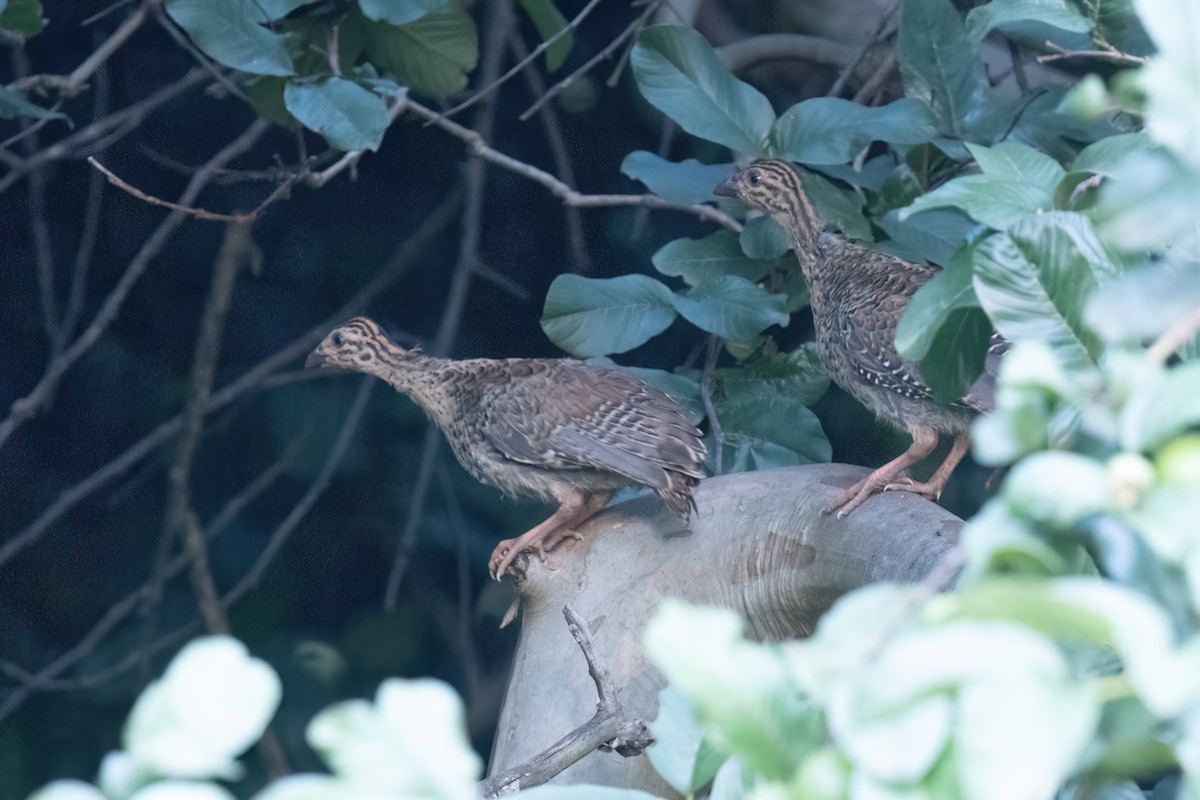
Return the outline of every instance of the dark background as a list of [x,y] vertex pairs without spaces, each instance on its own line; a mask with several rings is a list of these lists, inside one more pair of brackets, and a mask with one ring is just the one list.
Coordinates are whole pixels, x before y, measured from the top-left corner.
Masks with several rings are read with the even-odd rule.
[[[369,696],[387,676],[436,676],[464,693],[473,743],[487,754],[517,632],[496,630],[513,592],[486,580],[486,559],[495,543],[536,523],[546,509],[509,501],[473,482],[442,447],[395,608],[385,611],[383,599],[419,471],[426,422],[413,404],[380,385],[329,485],[271,562],[256,587],[229,608],[235,635],[282,673],[285,701],[276,725],[294,769],[318,766],[303,744],[303,724],[320,707],[346,696]],[[197,618],[194,596],[185,574],[169,582],[153,614],[135,613],[97,642],[84,639],[109,608],[150,579],[161,537],[174,437],[80,503],[0,570],[0,703],[56,658],[83,643],[84,658],[0,719],[0,798],[19,798],[53,777],[93,778],[102,753],[115,748],[132,699],[178,646],[179,637],[116,673],[108,669]],[[21,532],[61,496],[183,408],[198,328],[225,225],[189,219],[155,258],[102,338],[66,375],[49,408],[19,429],[0,450],[0,544]],[[464,147],[442,132],[404,118],[390,129],[381,149],[320,190],[299,186],[255,223],[252,237],[264,256],[258,273],[240,273],[213,388],[221,388],[322,321],[378,272],[404,241],[462,182]],[[480,254],[508,283],[474,278],[449,352],[456,357],[558,356],[537,325],[547,286],[561,272],[580,271],[598,277],[652,271],[649,255],[672,238],[709,233],[712,228],[673,211],[579,209],[584,249],[572,248],[565,209],[545,189],[519,176],[488,168],[480,220]],[[244,394],[228,408],[208,417],[193,468],[192,499],[202,524],[283,455],[283,474],[211,543],[211,564],[219,590],[241,581],[325,463],[362,379],[357,376],[298,373]],[[93,173],[85,161],[71,158],[44,167],[45,208],[38,212],[25,179],[0,196],[0,410],[34,386],[47,362],[47,341],[39,322],[31,214],[44,214],[62,299],[81,236]],[[713,161],[728,156],[671,129],[639,97],[627,70],[614,90],[603,85],[614,65],[609,61],[553,112],[580,190],[591,193],[644,191],[618,171],[625,154],[640,149]],[[176,198],[190,176],[165,162],[198,167],[254,120],[252,108],[200,88],[166,105],[98,156],[107,167],[149,195]],[[443,318],[465,221],[460,210],[399,279],[363,309],[408,341],[433,342]],[[109,110],[124,108],[183,75],[195,62],[156,24],[147,24],[109,61],[87,91],[62,106],[78,128],[94,120],[97,86],[106,81]],[[167,212],[106,185],[82,319],[86,326],[131,259]],[[44,5],[48,28],[24,47],[31,72],[68,74],[129,14],[126,7],[83,27],[107,3],[52,1]],[[875,465],[903,450],[907,439],[876,425],[863,410],[833,388],[817,407],[838,461]],[[538,96],[518,77],[497,93],[492,146],[557,174],[542,123],[515,119]],[[778,108],[829,86],[829,69],[794,63],[744,76],[768,92]],[[697,357],[700,333],[681,323],[619,360],[626,364],[670,369]],[[551,83],[604,47],[640,10],[608,2],[578,30],[571,58]],[[213,212],[254,208],[274,185],[244,181],[210,185],[196,204]],[[232,167],[252,171],[296,160],[296,132],[276,127]],[[985,476],[978,468],[959,471],[945,503],[961,513],[977,505]],[[764,5],[758,13],[735,10],[711,31],[772,30],[780,20]],[[772,332],[785,348],[808,337],[808,317],[798,313],[789,328]],[[22,69],[10,45],[0,55],[0,81],[11,82]],[[54,121],[40,131],[35,148],[69,133]],[[0,140],[20,131],[17,122],[0,120]],[[251,788],[262,772],[254,754],[248,758]],[[567,0],[559,5],[569,19],[584,3]],[[537,37],[521,17],[523,38],[532,47]],[[309,153],[323,150],[320,139],[308,135]],[[457,118],[469,127],[479,107]]]

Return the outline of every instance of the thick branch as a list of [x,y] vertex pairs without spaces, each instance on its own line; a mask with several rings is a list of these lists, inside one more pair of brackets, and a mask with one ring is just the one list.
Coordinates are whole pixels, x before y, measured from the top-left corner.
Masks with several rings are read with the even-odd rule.
[[850,64],[857,54],[854,48],[828,39],[800,34],[779,33],[749,37],[717,48],[717,53],[733,73],[740,73],[762,63],[780,60],[803,60],[843,68]]

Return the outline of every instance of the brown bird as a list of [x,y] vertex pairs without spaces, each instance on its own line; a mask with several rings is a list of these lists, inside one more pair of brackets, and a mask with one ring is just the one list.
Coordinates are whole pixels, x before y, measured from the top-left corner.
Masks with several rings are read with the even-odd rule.
[[[840,519],[876,492],[890,490],[912,492],[937,501],[951,473],[970,448],[969,427],[976,414],[993,410],[996,366],[1006,343],[994,335],[983,373],[962,399],[952,403],[939,402],[922,378],[918,365],[897,353],[895,342],[896,325],[916,291],[936,274],[938,268],[917,264],[848,240],[825,229],[805,193],[802,176],[794,166],[781,160],[758,161],[739,171],[715,188],[715,194],[737,198],[769,215],[787,231],[810,292],[819,353],[834,382],[882,419],[909,432],[914,439],[907,451],[849,488],[826,508],[826,514],[836,510]],[[936,448],[941,433],[953,436],[953,446],[942,464],[926,482],[916,482],[899,474],[928,455]]]
[[534,496],[560,505],[549,518],[521,536],[500,542],[489,560],[490,573],[498,580],[520,552],[531,549],[542,555],[569,537],[579,538],[573,529],[600,510],[619,488],[638,485],[652,488],[685,522],[695,506],[691,490],[704,475],[705,446],[701,434],[675,400],[626,373],[569,359],[448,360],[398,346],[374,321],[359,316],[332,331],[307,358],[305,367],[341,367],[376,376],[412,398],[445,435],[457,459],[473,477],[510,495]]

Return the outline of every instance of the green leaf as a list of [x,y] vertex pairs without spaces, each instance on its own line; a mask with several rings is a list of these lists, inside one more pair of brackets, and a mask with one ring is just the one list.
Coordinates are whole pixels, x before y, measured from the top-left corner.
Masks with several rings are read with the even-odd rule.
[[703,330],[730,341],[745,343],[753,341],[763,330],[772,325],[787,326],[789,319],[786,309],[786,296],[773,294],[744,278],[732,275],[726,275],[691,288],[686,295],[677,294],[673,296],[676,310],[690,322]]
[[937,135],[936,122],[927,104],[913,99],[900,99],[885,106],[869,107],[839,98],[825,97],[805,100],[793,106],[775,121],[770,133],[770,148],[777,157],[812,165],[843,164],[853,159],[874,141],[912,145],[928,141]]
[[770,102],[757,90],[734,77],[701,34],[691,28],[675,25],[654,25],[642,30],[632,53],[632,70],[642,93],[650,103],[677,122],[688,133],[751,155],[760,155],[775,118]]
[[870,225],[861,212],[861,204],[854,193],[841,190],[831,181],[811,171],[802,170],[802,179],[805,190],[821,218],[839,229],[846,237],[866,242],[873,241]]
[[1014,23],[1034,21],[1068,32],[1085,34],[1090,31],[1090,23],[1070,0],[993,0],[987,4],[973,8],[966,16],[966,27],[968,39],[973,45],[978,45],[993,28],[1005,30]]
[[620,168],[621,172],[631,178],[642,182],[655,194],[670,202],[682,205],[691,205],[716,199],[712,192],[714,188],[733,173],[734,164],[706,165],[692,158],[681,162],[670,162],[648,151],[634,151],[625,157]]
[[969,143],[966,146],[984,174],[994,178],[1024,181],[1044,190],[1048,196],[1053,194],[1054,190],[1065,175],[1064,169],[1050,157],[1018,142],[1006,141],[998,144],[991,148]]
[[61,119],[69,121],[68,117],[63,113],[37,105],[26,100],[23,93],[0,86],[0,119],[13,119],[21,117],[33,119]]
[[763,259],[772,260],[783,256],[792,246],[787,232],[771,217],[764,215],[747,220],[738,238],[742,252],[752,259]]
[[294,74],[294,65],[286,49],[283,37],[268,30],[261,24],[267,21],[266,16],[255,4],[236,0],[166,0],[165,9],[174,22],[179,25],[202,51],[221,64],[252,74],[285,76]]
[[765,346],[755,353],[754,357],[733,368],[718,369],[715,374],[719,390],[724,398],[734,402],[740,402],[751,399],[758,395],[765,397],[786,396],[805,406],[813,405],[825,392],[829,384],[828,374],[817,353],[815,344],[809,343],[798,347],[790,352],[777,352],[772,345]]
[[979,307],[973,285],[973,272],[971,264],[971,250],[966,250],[952,260],[928,282],[916,291],[897,325],[895,341],[898,352],[905,357],[917,361],[924,359],[938,331],[954,311]]
[[28,39],[38,34],[45,28],[46,20],[42,17],[43,11],[41,0],[10,0],[0,11],[0,28],[15,31]]
[[934,264],[948,265],[954,257],[970,239],[974,229],[983,227],[958,210],[933,210],[907,215],[901,221],[899,211],[890,211],[877,221],[888,235],[913,261],[923,259]]
[[907,0],[902,7],[898,44],[900,69],[907,95],[922,101],[930,107],[940,123],[942,132],[966,139],[978,106],[985,101],[987,82],[982,65],[966,37],[962,20],[950,0]]
[[93,785],[80,780],[72,779],[60,779],[50,783],[30,795],[28,800],[107,800],[106,796]]
[[747,257],[743,252],[737,232],[722,229],[702,239],[696,240],[684,238],[672,241],[660,248],[651,258],[655,268],[664,275],[682,277],[687,284],[695,286],[711,282],[727,275],[734,275],[753,282],[762,279],[771,269],[771,262]]
[[1154,145],[1146,133],[1140,132],[1114,135],[1096,141],[1084,148],[1071,163],[1069,169],[1071,173],[1081,172],[1111,176],[1114,168],[1121,160],[1132,154],[1148,150]]
[[1200,95],[1200,63],[1195,56],[1195,44],[1200,33],[1200,16],[1191,0],[1140,0],[1137,4],[1143,24],[1158,47],[1156,55],[1138,76],[1138,84],[1145,93],[1147,130],[1152,138],[1166,146],[1179,158],[1200,170],[1200,158],[1194,145],[1200,138],[1200,105],[1195,101]]
[[1007,477],[1002,488],[1002,496],[1015,517],[1045,526],[1053,531],[1067,531],[1083,517],[1108,510],[1113,504],[1107,475],[1102,465],[1093,459],[1074,453],[1048,451],[1035,454],[1019,462]]
[[430,13],[443,10],[450,6],[450,0],[357,0],[362,13],[369,19],[394,25],[402,25],[416,21]]
[[466,86],[469,72],[476,66],[478,55],[476,27],[470,15],[458,7],[449,7],[426,15],[411,23],[399,26],[370,22],[366,25],[366,51],[370,60],[395,75],[397,81],[419,93],[437,96],[455,94]]
[[234,759],[259,739],[279,704],[281,691],[278,677],[266,662],[250,657],[244,645],[227,635],[198,638],[184,646],[166,669],[161,679],[151,684],[137,700],[124,728],[123,745],[142,768],[162,776],[185,778],[231,778],[240,771]]
[[1200,207],[1200,182],[1191,169],[1161,150],[1132,153],[1114,168],[1110,179],[1101,184],[1097,206],[1089,211],[1105,241],[1126,250],[1161,249],[1168,246],[1178,237],[1195,230],[1196,209]]
[[[461,699],[448,684],[432,679],[387,679],[380,685],[373,704],[363,700],[348,700],[330,706],[315,716],[307,728],[306,739],[336,775],[356,784],[356,796],[465,798],[475,796],[474,784],[482,771],[482,761],[467,741],[465,715]],[[419,727],[413,727],[416,720],[422,721]]]
[[[567,21],[552,0],[520,0],[520,6],[530,18],[543,41],[547,40],[567,26]],[[573,45],[573,33],[569,31],[556,40],[545,52],[546,67],[551,73],[561,67],[568,56]]]
[[1078,214],[1053,212],[1024,220],[1008,232],[987,238],[976,248],[974,258],[974,287],[980,303],[1002,335],[1010,341],[1033,340],[1046,343],[1069,370],[1094,365],[1102,352],[1100,341],[1082,322],[1083,305],[1100,278],[1110,277],[1115,271],[1086,219]]
[[255,0],[255,3],[263,13],[266,19],[272,21],[281,19],[297,9],[316,2],[316,0]]
[[548,784],[522,790],[523,800],[662,800],[657,796],[638,790],[586,784],[566,785]]
[[383,98],[351,81],[336,76],[313,83],[289,82],[284,90],[284,102],[289,112],[304,126],[322,135],[332,147],[345,151],[366,150],[378,150],[390,121],[389,113]]
[[[1090,0],[1081,4],[1082,9],[1089,19],[1098,41],[1104,41],[1121,51],[1133,55],[1148,56],[1153,54],[1154,48],[1139,17],[1141,13],[1149,17],[1149,4],[1143,9],[1142,3],[1134,0]],[[1157,5],[1159,20],[1169,27],[1175,8],[1188,8],[1175,1]],[[1153,27],[1151,22],[1146,28]]]
[[960,308],[951,311],[938,329],[929,347],[929,355],[920,362],[920,371],[923,379],[941,401],[951,402],[965,396],[972,385],[982,372],[993,327],[986,314],[980,308]]
[[541,325],[546,334],[555,344],[574,355],[585,357],[624,352],[640,345],[667,328],[676,317],[673,294],[659,281],[643,275],[628,275],[610,279],[592,279],[570,274],[562,274],[553,281],[547,294]]
[[1053,209],[1053,198],[1049,191],[1020,179],[1005,179],[982,175],[966,175],[954,179],[918,198],[909,206],[898,211],[898,218],[902,221],[921,211],[949,206],[959,208],[971,217],[996,230],[1002,231],[1033,214]]
[[[831,459],[831,448],[818,419],[805,403],[808,398],[801,392],[791,391],[791,384],[819,386],[828,382],[822,371],[793,381],[783,380],[759,384],[724,374],[721,379],[722,395],[715,403],[725,442],[722,465],[726,473],[770,469],[801,464],[826,463]],[[708,442],[712,454],[715,450],[715,443],[710,435]],[[779,419],[788,419],[788,425],[779,425]]]
[[1134,451],[1148,451],[1166,444],[1173,438],[1200,424],[1200,361],[1192,361],[1168,370],[1159,380],[1153,380],[1138,387],[1124,408],[1121,417],[1121,439],[1127,449]]
[[667,687],[659,692],[658,714],[651,728],[656,740],[645,752],[658,773],[680,794],[687,795],[704,786],[711,781],[726,757],[706,745],[704,730],[699,724],[688,699],[673,687]]
[[1200,305],[1200,271],[1192,267],[1178,267],[1164,262],[1152,266],[1128,272],[1114,281],[1099,288],[1089,299],[1085,307],[1084,320],[1088,327],[1110,342],[1140,341],[1156,336]]

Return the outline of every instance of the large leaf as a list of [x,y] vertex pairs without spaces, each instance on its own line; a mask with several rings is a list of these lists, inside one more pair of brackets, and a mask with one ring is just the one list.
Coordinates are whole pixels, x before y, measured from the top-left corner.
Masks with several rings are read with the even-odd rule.
[[1147,128],[1151,136],[1193,167],[1200,169],[1200,156],[1195,145],[1200,139],[1200,62],[1196,55],[1196,44],[1200,39],[1200,13],[1192,0],[1139,0],[1136,4],[1143,22],[1158,48],[1158,52],[1138,77],[1138,83],[1146,95],[1146,116]]
[[1154,449],[1200,424],[1200,361],[1192,361],[1170,370],[1160,379],[1139,386],[1124,409],[1121,418],[1121,436],[1126,448],[1137,451]]
[[1050,157],[1026,145],[1006,141],[990,147],[968,143],[967,148],[976,161],[984,175],[995,178],[1027,182],[1045,191],[1051,197],[1055,188],[1065,175],[1064,169]]
[[685,294],[674,295],[674,304],[679,313],[697,327],[732,342],[750,343],[764,330],[772,325],[787,326],[789,319],[786,309],[786,296],[779,294],[773,294],[744,278],[732,275],[726,275],[692,288]]
[[918,198],[910,205],[897,213],[901,221],[918,212],[940,207],[957,207],[974,219],[1002,232],[1020,220],[1053,208],[1053,197],[1047,190],[1023,180],[998,178],[985,175],[966,175],[954,179]]
[[[746,382],[727,382],[723,396],[716,402],[716,413],[721,425],[724,441],[722,468],[725,473],[773,469],[787,466],[828,462],[831,457],[831,447],[815,414],[802,402],[803,398],[777,385],[755,387]],[[710,458],[715,456],[715,443],[711,434],[708,439]],[[787,425],[779,425],[781,419],[789,420]]]
[[918,361],[925,358],[938,331],[953,311],[980,306],[973,287],[972,251],[966,250],[950,261],[947,266],[916,292],[897,324],[895,342],[898,352],[907,358]]
[[707,165],[693,159],[677,162],[670,162],[655,154],[645,151],[634,151],[625,157],[620,168],[622,173],[645,184],[653,193],[670,202],[686,206],[716,199],[712,190],[733,173],[734,164],[723,164]]
[[1193,170],[1162,150],[1132,153],[1117,164],[1110,179],[1101,184],[1097,205],[1089,211],[1106,241],[1126,250],[1159,249],[1169,246],[1177,237],[1196,230],[1196,208],[1200,206],[1200,184]]
[[284,102],[289,112],[304,126],[324,136],[331,146],[344,151],[377,150],[390,121],[389,113],[383,98],[351,81],[336,76],[313,83],[289,82],[284,89]]
[[933,210],[907,215],[901,220],[899,211],[890,211],[877,221],[893,242],[913,260],[923,259],[932,263],[946,265],[969,240],[975,229],[984,230],[981,226],[966,215],[956,210]]
[[656,742],[645,752],[658,773],[678,792],[687,795],[708,784],[726,759],[725,755],[716,750],[707,742],[688,699],[673,687],[668,687],[659,692],[658,714],[651,727]]
[[967,15],[966,28],[969,41],[976,45],[994,28],[1005,30],[1014,23],[1039,22],[1054,28],[1074,33],[1087,33],[1090,29],[1090,23],[1070,0],[992,0],[984,5],[973,8]]
[[468,74],[476,65],[478,58],[476,26],[471,16],[458,7],[450,7],[426,15],[411,23],[399,26],[371,22],[366,25],[366,51],[371,61],[394,74],[398,82],[420,93],[438,96],[453,94],[467,86]]
[[1072,369],[1093,365],[1101,354],[1102,346],[1095,334],[1082,325],[1083,307],[1088,295],[1096,288],[1099,280],[1113,275],[1112,265],[1086,219],[1079,215],[1062,211],[1025,219],[1007,233],[991,237],[978,245],[973,258],[976,295],[1001,334],[1011,341],[1032,340],[1044,342],[1052,348],[1062,363]]
[[215,60],[227,66],[254,74],[284,76],[294,74],[293,62],[286,49],[283,37],[262,27],[267,17],[255,4],[238,0],[166,0],[165,9],[174,22],[180,26],[203,52]]
[[937,123],[926,103],[911,99],[901,99],[885,106],[869,107],[838,98],[825,97],[805,100],[793,106],[776,121],[770,132],[770,146],[775,156],[807,164],[822,165],[843,164],[853,159],[873,141],[912,145],[928,141],[937,135]]
[[987,82],[982,65],[967,39],[962,21],[951,0],[906,0],[902,6],[898,44],[899,64],[907,95],[925,102],[934,111],[943,132],[965,139],[986,96]]
[[549,338],[560,347],[574,355],[585,357],[624,352],[640,345],[667,328],[676,317],[673,294],[660,282],[644,275],[628,275],[610,279],[592,279],[564,273],[555,279],[548,290],[541,325]]
[[844,191],[831,181],[816,173],[806,170],[801,173],[805,190],[821,218],[836,227],[848,238],[869,242],[873,240],[871,228],[861,211],[861,203],[853,192]]
[[688,133],[726,146],[734,150],[754,155],[760,155],[775,118],[770,102],[756,89],[740,81],[731,74],[703,36],[691,28],[675,25],[655,25],[642,30],[632,54],[633,72],[642,93],[650,103],[673,119]]
[[1200,305],[1200,271],[1193,266],[1180,268],[1165,262],[1127,273],[1113,282],[1102,287],[1090,297],[1085,309],[1084,320],[1089,327],[1110,342],[1148,339],[1158,335],[1168,327],[1177,322]]
[[735,367],[715,370],[719,390],[725,398],[738,402],[759,395],[769,394],[789,397],[804,405],[811,405],[824,394],[829,384],[828,374],[817,353],[815,343],[807,343],[790,352],[778,352],[770,345],[760,349],[752,358]]
[[982,372],[993,327],[986,314],[978,307],[964,307],[950,311],[936,332],[929,346],[929,355],[920,362],[920,372],[925,382],[942,402],[951,402],[965,396],[972,385]]
[[415,21],[432,12],[447,8],[450,4],[450,0],[358,0],[358,4],[364,15],[371,20],[388,23],[394,25],[403,25]]
[[750,281],[758,281],[771,270],[771,262],[747,257],[744,253],[737,233],[722,229],[702,239],[696,240],[684,238],[672,241],[660,248],[651,258],[655,268],[664,275],[681,277],[692,287],[713,281],[727,275],[734,275]]
[[38,34],[45,28],[46,20],[42,17],[43,9],[41,0],[13,0],[0,7],[0,28],[16,32],[26,38],[30,38]]
[[775,259],[785,254],[792,246],[788,233],[771,217],[763,215],[747,220],[738,238],[743,253],[753,259]]
[[[549,39],[568,25],[567,21],[552,0],[519,0],[520,6],[530,18],[543,41]],[[545,52],[546,68],[552,72],[558,69],[566,59],[573,45],[573,33],[569,30],[551,44]]]

